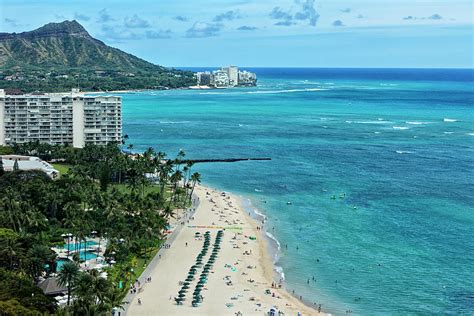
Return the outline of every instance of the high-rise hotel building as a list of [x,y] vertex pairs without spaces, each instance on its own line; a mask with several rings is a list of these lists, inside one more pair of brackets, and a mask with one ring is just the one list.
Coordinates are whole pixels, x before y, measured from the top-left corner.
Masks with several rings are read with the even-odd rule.
[[4,90],[0,89],[0,145],[9,145],[35,141],[52,144],[69,144],[80,149],[86,144],[104,145],[113,142],[120,142],[122,138],[121,96],[87,96],[75,89],[68,93],[34,94],[24,94],[20,95],[6,94]]

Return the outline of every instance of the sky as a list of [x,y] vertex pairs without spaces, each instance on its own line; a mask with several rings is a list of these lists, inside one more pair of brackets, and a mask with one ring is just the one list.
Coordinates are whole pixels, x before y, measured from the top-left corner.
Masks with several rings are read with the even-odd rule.
[[21,32],[35,29],[47,23],[74,19],[83,25],[92,36],[110,45],[157,64],[173,67],[201,67],[233,64],[243,67],[350,67],[425,68],[474,68],[474,17],[473,2],[469,0],[257,0],[140,0],[131,1],[115,0],[0,0],[0,32]]

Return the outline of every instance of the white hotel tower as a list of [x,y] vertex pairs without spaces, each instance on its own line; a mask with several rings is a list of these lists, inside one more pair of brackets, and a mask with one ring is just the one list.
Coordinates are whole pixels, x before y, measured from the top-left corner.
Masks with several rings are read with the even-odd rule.
[[0,145],[9,145],[35,141],[52,144],[69,144],[80,149],[86,144],[104,145],[111,142],[121,142],[122,132],[121,97],[113,96],[87,96],[75,89],[68,93],[34,94],[10,95],[0,88]]

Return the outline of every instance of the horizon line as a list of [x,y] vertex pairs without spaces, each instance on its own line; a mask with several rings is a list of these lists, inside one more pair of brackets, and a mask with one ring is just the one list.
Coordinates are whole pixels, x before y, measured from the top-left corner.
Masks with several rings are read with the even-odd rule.
[[[357,69],[361,70],[366,69],[371,69],[375,70],[379,69],[408,70],[470,70],[474,71],[474,67],[470,68],[462,67],[330,67],[308,66],[243,66],[231,65],[240,68],[259,68],[288,69]],[[226,67],[230,65],[221,65],[219,66],[165,66],[165,67],[178,69],[181,68],[215,68]]]

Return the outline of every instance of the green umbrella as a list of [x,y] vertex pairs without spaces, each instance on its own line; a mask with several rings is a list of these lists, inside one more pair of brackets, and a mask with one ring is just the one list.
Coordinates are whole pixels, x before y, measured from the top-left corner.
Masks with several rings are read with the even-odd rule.
[[178,293],[178,297],[183,298],[186,296],[184,293],[180,293],[179,295]]
[[184,285],[183,284],[182,289],[189,289],[189,285]]
[[183,289],[177,292],[180,294],[183,294],[187,292],[187,291]]

